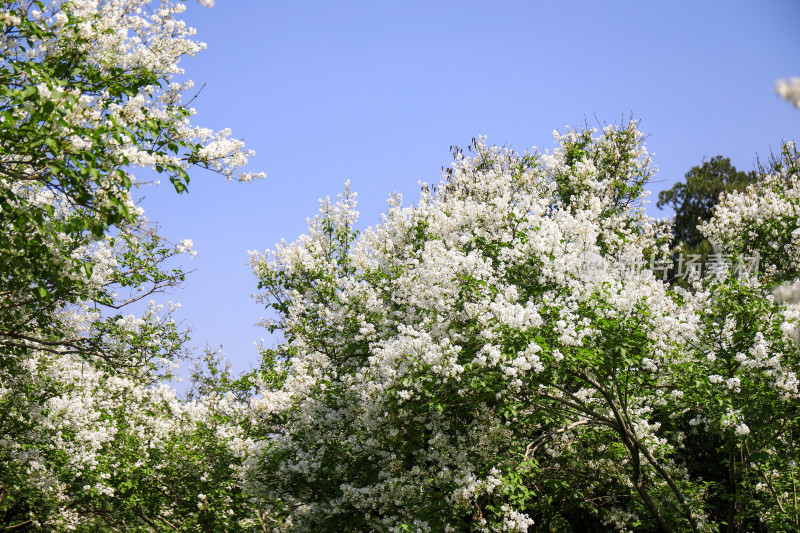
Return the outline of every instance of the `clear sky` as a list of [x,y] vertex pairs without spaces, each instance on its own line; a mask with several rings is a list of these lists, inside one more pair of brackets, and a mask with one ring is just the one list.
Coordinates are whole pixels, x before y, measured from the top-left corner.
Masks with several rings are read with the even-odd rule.
[[291,241],[306,230],[305,218],[316,214],[318,197],[335,196],[348,178],[359,196],[362,227],[375,224],[393,190],[403,194],[407,205],[418,200],[418,181],[439,182],[442,166],[450,163],[449,145],[467,146],[474,135],[522,151],[529,147],[552,148],[552,130],[638,119],[659,170],[649,214],[667,216],[654,207],[656,193],[680,179],[689,168],[719,154],[729,157],[739,170],[751,170],[758,154],[763,159],[785,139],[799,139],[800,113],[773,93],[777,78],[800,76],[800,2],[794,0],[736,1],[434,1],[314,1],[218,0],[211,10],[190,1],[184,17],[209,49],[182,64],[197,87],[206,85],[194,103],[197,125],[219,129],[228,127],[258,153],[247,170],[267,172],[267,179],[249,184],[227,183],[209,172],[194,171],[188,193],[179,197],[166,186],[149,190],[142,206],[170,240],[193,238],[198,257],[182,263],[194,271],[183,289],[169,297],[183,304],[179,317],[194,328],[193,346],[221,347],[238,371],[258,364],[253,341],[269,336],[253,324],[268,313],[249,296],[256,291],[256,280],[247,265],[247,249],[265,251],[283,238]]

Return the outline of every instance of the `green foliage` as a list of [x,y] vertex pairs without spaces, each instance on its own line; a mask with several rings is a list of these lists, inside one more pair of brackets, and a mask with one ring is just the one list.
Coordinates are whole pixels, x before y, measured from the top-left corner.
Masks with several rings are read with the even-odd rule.
[[661,209],[668,207],[674,210],[675,214],[673,226],[673,247],[681,246],[685,253],[700,253],[706,256],[712,250],[708,242],[699,230],[698,225],[711,219],[714,207],[719,201],[721,194],[740,191],[757,180],[756,171],[745,172],[737,171],[728,158],[718,155],[698,166],[692,167],[684,176],[686,182],[678,182],[671,189],[660,192],[656,206]]

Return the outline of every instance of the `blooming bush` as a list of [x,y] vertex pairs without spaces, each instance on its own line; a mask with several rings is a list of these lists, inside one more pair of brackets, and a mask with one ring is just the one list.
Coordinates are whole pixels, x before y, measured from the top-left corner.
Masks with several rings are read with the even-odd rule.
[[125,308],[176,286],[185,278],[182,270],[166,267],[175,254],[191,251],[191,240],[172,246],[149,225],[130,190],[142,184],[132,173],[139,166],[167,175],[178,193],[186,189],[192,167],[205,167],[230,179],[247,180],[257,176],[240,171],[251,153],[227,131],[215,132],[194,126],[189,119],[194,112],[181,101],[191,82],[176,82],[181,57],[197,53],[205,46],[192,40],[193,30],[176,17],[186,8],[181,2],[138,0],[57,0],[47,1],[4,2],[0,20],[0,258],[0,474],[0,529],[18,531],[106,530],[135,531],[238,527],[241,490],[235,482],[236,461],[229,442],[243,432],[236,420],[242,404],[220,389],[189,401],[179,401],[174,390],[163,384],[184,352],[187,333],[172,320],[173,307],[151,303],[136,317]]
[[326,200],[304,236],[265,255],[251,255],[263,299],[277,314],[268,327],[285,335],[285,344],[266,352],[259,393],[251,402],[253,424],[264,436],[253,438],[243,474],[247,490],[258,497],[279,530],[338,531],[527,531],[536,529],[711,530],[727,523],[736,530],[761,524],[782,528],[795,519],[794,482],[798,351],[791,338],[797,306],[775,303],[771,290],[795,273],[798,188],[796,153],[788,151],[773,176],[739,194],[727,195],[703,230],[711,242],[734,257],[763,253],[763,273],[718,269],[710,276],[695,280],[691,290],[671,287],[646,267],[653,255],[669,257],[669,227],[644,215],[643,187],[654,172],[640,132],[632,124],[556,134],[557,148],[551,153],[530,152],[521,155],[476,141],[468,157],[460,151],[439,186],[424,185],[417,206],[405,207],[396,196],[378,226],[357,232],[355,194],[346,188],[336,203]]

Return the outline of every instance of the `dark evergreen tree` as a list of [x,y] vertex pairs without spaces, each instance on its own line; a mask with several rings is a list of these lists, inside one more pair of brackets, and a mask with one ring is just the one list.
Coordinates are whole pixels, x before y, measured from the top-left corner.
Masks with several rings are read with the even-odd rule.
[[698,166],[692,167],[685,175],[685,181],[676,183],[671,189],[660,192],[656,205],[660,210],[669,205],[675,211],[673,247],[679,247],[688,253],[698,253],[706,255],[711,251],[711,247],[700,232],[697,226],[711,218],[713,207],[718,203],[720,194],[742,190],[748,185],[755,182],[757,175],[755,171],[745,172],[737,171],[728,158],[718,155]]

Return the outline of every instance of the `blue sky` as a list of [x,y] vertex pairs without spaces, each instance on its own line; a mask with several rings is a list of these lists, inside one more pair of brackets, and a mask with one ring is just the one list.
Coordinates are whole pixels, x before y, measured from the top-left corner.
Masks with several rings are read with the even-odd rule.
[[474,135],[522,151],[532,146],[552,148],[552,130],[638,119],[658,169],[650,215],[667,216],[654,207],[656,192],[669,187],[694,165],[719,154],[729,157],[739,170],[751,170],[758,154],[763,159],[785,139],[799,139],[800,112],[774,95],[775,79],[800,75],[800,1],[499,1],[493,2],[451,1],[357,2],[218,0],[211,10],[189,1],[185,18],[209,49],[184,63],[188,77],[204,88],[192,105],[197,109],[196,124],[217,129],[228,128],[257,152],[248,169],[267,172],[267,179],[249,184],[227,183],[209,172],[194,171],[188,193],[179,197],[165,186],[147,191],[143,207],[171,241],[193,238],[198,257],[183,264],[194,271],[183,289],[169,297],[184,304],[179,317],[194,328],[193,346],[221,346],[238,371],[257,365],[256,340],[270,337],[254,324],[267,312],[250,298],[257,284],[247,265],[247,250],[266,250],[285,237],[289,242],[305,231],[305,219],[316,214],[318,197],[337,195],[348,178],[358,195],[361,226],[375,225],[391,192],[402,192],[407,204],[417,201],[418,181],[439,182],[441,166],[450,164],[449,145],[467,146]]

